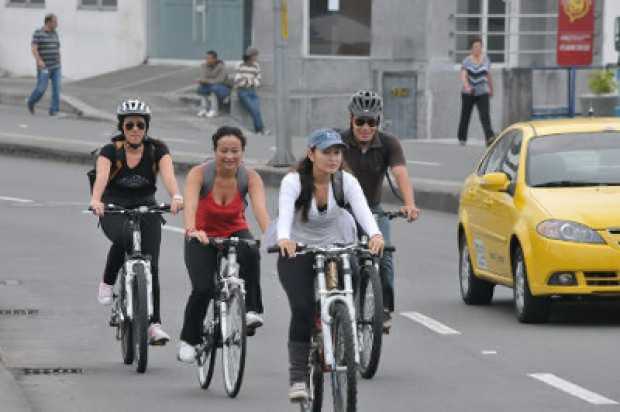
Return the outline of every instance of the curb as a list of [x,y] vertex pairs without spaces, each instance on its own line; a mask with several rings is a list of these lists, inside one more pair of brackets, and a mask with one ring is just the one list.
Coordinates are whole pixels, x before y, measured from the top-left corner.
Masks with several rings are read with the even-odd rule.
[[3,351],[0,347],[0,401],[2,404],[2,409],[14,412],[31,412],[32,410],[28,402],[24,392],[18,383],[15,377],[8,368],[5,363],[5,356]]
[[[110,122],[116,122],[115,117],[107,113],[105,113],[89,105],[78,98],[67,94],[61,93],[60,100],[60,110],[67,113],[74,114],[84,119],[97,121]],[[25,100],[30,96],[22,92],[0,91],[0,104],[25,107]],[[41,101],[49,101],[48,97],[44,97]]]
[[[414,180],[412,181],[415,191],[416,203],[420,208],[449,213],[457,213],[459,204],[459,190],[453,185],[443,185],[436,181]],[[18,156],[59,161],[87,165],[92,165],[93,161],[90,153],[61,149],[28,145],[16,143],[0,143],[0,153]],[[279,187],[281,180],[290,168],[277,168],[264,165],[252,165],[262,178],[266,186]],[[174,164],[176,173],[185,173],[200,162],[185,160],[175,160]],[[400,205],[400,201],[393,194],[389,186],[385,184],[383,188],[383,197],[384,203],[389,204],[393,207]]]

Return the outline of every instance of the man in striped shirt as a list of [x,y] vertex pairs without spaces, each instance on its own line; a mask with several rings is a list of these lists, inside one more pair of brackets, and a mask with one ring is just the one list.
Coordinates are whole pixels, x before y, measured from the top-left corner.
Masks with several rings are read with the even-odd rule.
[[34,32],[31,45],[32,53],[35,59],[37,66],[37,82],[36,87],[27,101],[28,110],[33,114],[35,106],[45,93],[50,79],[52,84],[52,94],[51,103],[49,111],[50,116],[56,116],[59,110],[60,98],[61,68],[60,59],[60,44],[58,35],[56,31],[58,24],[57,17],[53,14],[45,15],[44,26]]

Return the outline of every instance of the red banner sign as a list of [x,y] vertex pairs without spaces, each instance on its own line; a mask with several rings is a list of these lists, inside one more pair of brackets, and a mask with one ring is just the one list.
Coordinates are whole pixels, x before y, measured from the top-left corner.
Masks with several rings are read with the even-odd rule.
[[561,66],[585,66],[592,64],[594,27],[594,12],[595,0],[559,0],[557,46],[557,64]]

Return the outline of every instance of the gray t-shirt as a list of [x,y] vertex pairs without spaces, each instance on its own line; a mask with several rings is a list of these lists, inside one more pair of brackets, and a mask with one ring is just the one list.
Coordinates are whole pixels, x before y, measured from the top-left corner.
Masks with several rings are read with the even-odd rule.
[[54,69],[60,67],[60,44],[58,35],[56,31],[46,31],[43,29],[39,29],[34,32],[32,40],[32,45],[36,45],[38,52],[45,64],[47,69]]
[[[473,95],[478,96],[489,93],[488,76],[491,64],[488,57],[484,56],[481,62],[477,64],[468,56],[463,60],[462,69],[466,70],[469,83],[473,89]],[[462,92],[465,93],[464,87]]]

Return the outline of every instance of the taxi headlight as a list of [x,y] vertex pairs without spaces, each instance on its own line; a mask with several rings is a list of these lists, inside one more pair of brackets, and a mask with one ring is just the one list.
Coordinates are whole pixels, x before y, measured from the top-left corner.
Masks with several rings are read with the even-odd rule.
[[574,222],[561,220],[546,220],[537,225],[537,232],[542,236],[550,239],[582,243],[601,244],[605,243],[602,237],[594,230],[582,224]]

